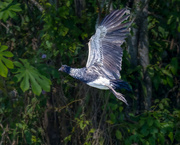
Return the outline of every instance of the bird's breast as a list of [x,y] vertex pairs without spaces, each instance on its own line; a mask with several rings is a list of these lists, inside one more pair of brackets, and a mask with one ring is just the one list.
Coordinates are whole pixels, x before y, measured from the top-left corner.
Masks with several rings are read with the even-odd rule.
[[89,86],[94,87],[100,89],[107,90],[110,88],[106,87],[110,85],[110,80],[106,78],[100,77],[99,77],[95,80],[87,83]]

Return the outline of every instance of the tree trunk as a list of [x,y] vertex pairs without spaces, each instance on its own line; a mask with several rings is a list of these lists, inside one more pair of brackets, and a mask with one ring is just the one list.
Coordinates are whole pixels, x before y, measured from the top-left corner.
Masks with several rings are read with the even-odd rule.
[[[147,20],[148,12],[148,0],[137,0],[134,4],[135,12],[135,16],[136,18],[134,23],[136,24],[137,28],[133,28],[133,32],[134,36],[132,36],[129,40],[129,52],[131,56],[131,60],[130,60],[133,67],[140,65],[142,66],[142,78],[143,82],[140,82],[137,79],[138,84],[137,89],[138,87],[136,94],[137,92],[137,98],[138,102],[137,106],[139,107],[138,110],[139,110],[143,109],[141,107],[146,108],[144,109],[149,110],[151,106],[152,89],[151,80],[147,72],[147,67],[149,64],[149,59],[148,36],[148,24]],[[143,105],[142,103],[143,101]]]
[[82,10],[86,9],[85,8],[85,0],[74,0],[75,6],[75,11],[77,16],[80,17],[81,17],[82,13]]

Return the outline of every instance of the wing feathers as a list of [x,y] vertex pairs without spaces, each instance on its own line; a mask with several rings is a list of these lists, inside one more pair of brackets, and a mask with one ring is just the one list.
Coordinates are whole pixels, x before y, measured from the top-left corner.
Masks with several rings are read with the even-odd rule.
[[111,18],[119,12],[119,10],[116,10],[114,11],[105,17],[101,23],[101,25],[105,25],[103,24],[106,23],[111,19],[113,19]]
[[116,10],[111,13],[105,17],[102,23],[100,24],[106,26],[110,23],[114,22],[114,19],[115,21],[118,17],[122,17],[127,11],[126,9],[122,9],[120,10]]
[[108,73],[108,76],[112,76],[117,79],[120,77],[120,73],[122,61],[123,51],[120,45],[122,45],[125,40],[124,39],[128,36],[129,32],[128,28],[130,24],[130,22],[128,22],[124,23],[124,21],[128,19],[129,15],[127,14],[129,11],[125,9],[121,9],[123,10],[116,10],[111,13],[105,17],[101,24],[97,29],[95,35],[92,36],[89,43],[89,53],[88,60],[86,66],[87,68],[96,64],[103,67],[103,70],[106,70],[106,73]]
[[115,19],[115,21],[110,22],[112,23],[106,24],[105,25],[108,29],[112,27],[116,27],[120,24],[126,20],[128,20],[126,19],[130,16],[128,15],[127,15],[123,17],[119,17],[119,15],[117,19]]
[[117,30],[121,30],[119,29],[123,28],[127,30],[128,26],[132,23],[128,22],[127,23],[119,24],[121,25],[112,26],[107,28],[107,32],[112,32]]
[[117,71],[118,73],[120,69],[121,71],[121,65],[123,53],[122,48],[118,46],[115,44],[113,44],[109,42],[104,42],[104,40],[102,44],[103,50],[103,55],[105,59],[103,59],[103,63],[104,65],[107,69],[117,73]]

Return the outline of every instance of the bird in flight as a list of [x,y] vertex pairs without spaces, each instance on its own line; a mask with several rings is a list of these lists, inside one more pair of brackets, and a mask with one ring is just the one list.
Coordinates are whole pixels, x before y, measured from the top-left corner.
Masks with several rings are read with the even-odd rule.
[[117,90],[121,89],[125,89],[130,91],[131,89],[128,84],[128,83],[120,79],[120,73],[122,62],[123,50],[120,46],[124,43],[125,39],[129,33],[129,27],[131,23],[132,22],[126,22],[126,21],[129,17],[129,10],[128,10],[124,8],[124,9],[114,11],[105,17],[98,27],[97,26],[96,32],[90,39],[89,43],[88,44],[89,50],[88,59],[86,65],[86,67],[80,68],[72,68],[66,65],[62,65],[60,69],[58,70],[68,74],[74,78],[79,80],[83,82],[92,87],[105,90],[111,90],[114,95],[120,100],[124,102],[124,103],[128,105],[127,101],[126,100],[122,94],[116,91]]

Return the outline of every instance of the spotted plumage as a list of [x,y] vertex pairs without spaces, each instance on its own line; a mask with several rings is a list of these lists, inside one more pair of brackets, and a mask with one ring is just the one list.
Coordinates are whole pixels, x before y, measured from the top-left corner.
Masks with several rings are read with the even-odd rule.
[[126,9],[122,9],[120,10],[116,10],[106,16],[99,26],[97,27],[96,32],[90,39],[89,44],[88,42],[89,52],[88,59],[86,65],[86,67],[82,68],[72,68],[68,66],[64,65],[58,70],[61,71],[68,73],[71,76],[75,78],[80,80],[90,86],[93,87],[100,89],[106,90],[110,89],[115,96],[120,100],[127,104],[126,100],[121,93],[114,91],[117,89],[125,89],[130,90],[128,83],[127,83],[122,80],[120,80],[120,73],[122,62],[123,51],[121,47],[120,46],[124,43],[125,39],[129,33],[129,27],[131,23],[132,22],[125,22],[125,20],[127,20],[129,16],[129,11]]

